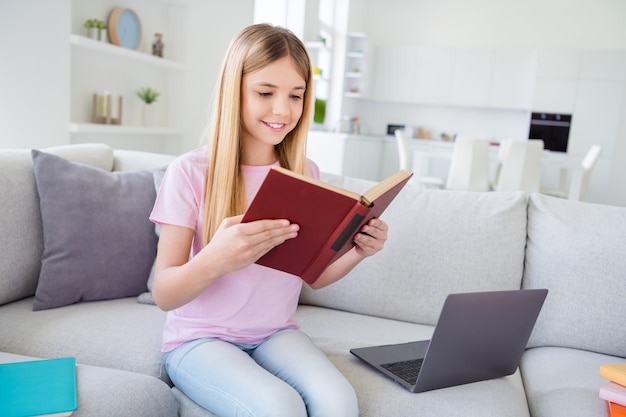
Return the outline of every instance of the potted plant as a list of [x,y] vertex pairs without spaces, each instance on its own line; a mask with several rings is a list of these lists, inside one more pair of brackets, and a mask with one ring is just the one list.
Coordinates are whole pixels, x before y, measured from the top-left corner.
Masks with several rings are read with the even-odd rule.
[[98,20],[97,23],[98,33],[99,31],[98,36],[99,40],[105,42],[107,39],[107,26],[105,22],[103,21]]
[[153,124],[153,113],[152,104],[156,101],[160,94],[158,91],[149,87],[143,87],[138,90],[136,94],[144,103],[142,110],[142,124],[145,126],[149,126]]
[[89,19],[84,22],[84,26],[87,30],[87,36],[93,39],[100,40],[106,40],[106,31],[107,25],[103,21],[96,19]]
[[87,30],[87,36],[90,38],[95,39],[99,39],[99,35],[98,20],[96,19],[89,19],[84,22],[84,26]]
[[150,104],[156,101],[158,97],[160,94],[159,92],[149,87],[143,87],[137,91],[137,96],[146,104]]

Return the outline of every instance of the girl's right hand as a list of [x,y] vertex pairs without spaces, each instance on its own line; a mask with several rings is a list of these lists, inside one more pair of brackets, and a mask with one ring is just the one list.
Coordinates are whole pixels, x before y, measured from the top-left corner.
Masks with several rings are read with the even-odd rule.
[[238,270],[253,263],[276,246],[289,239],[297,237],[299,228],[298,224],[292,224],[287,220],[283,219],[275,220],[262,220],[246,223],[241,223],[242,215],[224,219],[212,239],[202,251],[211,251],[213,260],[220,260],[225,273]]
[[167,311],[180,307],[190,301],[224,275],[250,265],[274,247],[298,235],[299,226],[286,220],[263,220],[247,223],[241,223],[242,215],[224,219],[211,241],[194,258],[188,259],[195,231],[184,227],[162,224],[156,263],[153,297],[160,308]]

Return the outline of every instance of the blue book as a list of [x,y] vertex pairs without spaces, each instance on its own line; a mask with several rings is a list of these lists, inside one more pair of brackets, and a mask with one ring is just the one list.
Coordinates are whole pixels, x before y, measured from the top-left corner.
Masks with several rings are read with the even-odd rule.
[[59,416],[70,416],[77,408],[76,369],[75,358],[62,358],[0,364],[0,415],[4,417]]

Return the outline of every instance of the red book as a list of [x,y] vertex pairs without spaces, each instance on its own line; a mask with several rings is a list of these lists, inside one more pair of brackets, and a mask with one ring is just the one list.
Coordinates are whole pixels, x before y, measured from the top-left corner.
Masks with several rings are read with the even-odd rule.
[[366,222],[375,217],[379,217],[401,190],[413,174],[401,170],[380,182],[361,195],[293,172],[279,167],[272,167],[244,216],[242,222],[247,222],[264,219],[287,219],[300,226],[298,237],[288,240],[277,246],[257,261],[258,264],[286,272],[298,276],[311,285],[329,264],[354,247],[353,237]]
[[626,417],[626,406],[611,402],[612,401],[608,401],[606,402],[607,406],[608,416],[611,417]]

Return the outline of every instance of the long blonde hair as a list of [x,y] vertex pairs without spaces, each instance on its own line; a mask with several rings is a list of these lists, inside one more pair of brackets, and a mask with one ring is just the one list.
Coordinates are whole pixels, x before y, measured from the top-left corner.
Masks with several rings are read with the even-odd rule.
[[302,116],[294,129],[288,133],[282,142],[275,146],[277,158],[281,166],[302,174],[306,174],[306,141],[312,101],[312,72],[309,56],[303,43],[290,31],[284,28],[265,24],[256,24],[243,29],[231,42],[223,62],[213,100],[213,107],[208,132],[209,164],[207,169],[204,202],[202,242],[204,246],[210,241],[224,218],[244,213],[246,204],[243,180],[240,168],[242,128],[241,99],[241,87],[243,76],[256,71],[284,57],[291,57],[306,83]]

